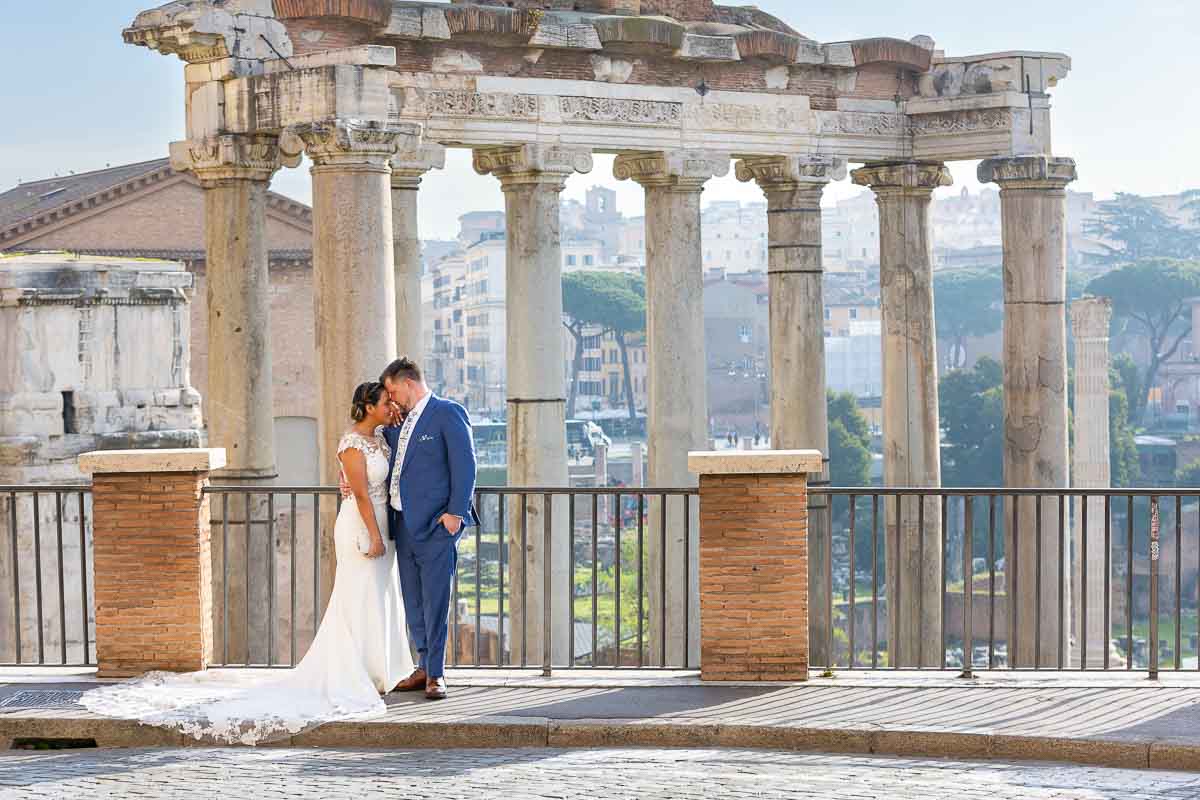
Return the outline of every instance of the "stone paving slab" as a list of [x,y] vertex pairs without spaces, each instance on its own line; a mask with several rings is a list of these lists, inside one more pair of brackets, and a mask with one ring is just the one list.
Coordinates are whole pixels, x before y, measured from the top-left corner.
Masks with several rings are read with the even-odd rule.
[[1200,776],[1194,773],[1116,769],[1061,765],[816,754],[707,747],[687,750],[657,748],[588,750],[551,748],[529,749],[388,750],[354,749],[144,749],[0,754],[0,796],[3,800],[156,797],[184,800],[221,798],[436,798],[440,800],[583,798],[590,800],[735,800],[790,798],[797,800],[924,800],[947,797],[969,800],[1192,800],[1200,795]]
[[[432,704],[416,693],[389,695],[387,716],[373,721],[329,724],[280,745],[348,747],[732,747],[1000,760],[1043,760],[1121,767],[1150,767],[1200,771],[1200,680],[1182,678],[1156,683],[1128,676],[1106,676],[1094,681],[1072,677],[965,681],[939,676],[876,676],[818,681],[803,684],[697,685],[692,675],[643,679],[628,675],[554,678],[463,674],[451,675],[451,698]],[[77,707],[0,711],[0,749],[7,749],[14,738],[94,738],[101,748],[196,745],[174,734],[130,722],[96,717]],[[73,674],[56,683],[0,683],[0,701],[14,690],[85,688],[95,683]]]

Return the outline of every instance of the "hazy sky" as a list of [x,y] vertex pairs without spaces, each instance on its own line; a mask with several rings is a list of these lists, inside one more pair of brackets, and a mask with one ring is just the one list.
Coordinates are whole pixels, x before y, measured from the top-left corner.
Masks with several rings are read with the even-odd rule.
[[[1073,72],[1052,92],[1055,153],[1076,158],[1080,179],[1072,188],[1105,197],[1118,190],[1160,195],[1200,187],[1200,94],[1194,77],[1200,72],[1200,0],[1008,0],[1004,3],[920,0],[757,0],[756,5],[781,17],[801,33],[824,42],[865,37],[930,35],[950,56],[1015,49],[1059,51],[1072,56]],[[182,61],[122,43],[120,30],[155,0],[105,0],[96,4],[74,0],[41,0],[37,3],[4,2],[0,76],[0,191],[29,180],[166,156],[167,142],[183,136]],[[459,213],[503,207],[497,181],[473,174],[466,151],[451,151],[446,171],[428,176],[421,197],[422,235],[448,238],[456,233]],[[622,211],[641,213],[641,189],[611,178],[611,157],[597,157],[594,172],[568,181],[567,196],[578,196],[597,181],[618,186]],[[760,199],[760,193],[729,178],[709,183],[705,199]],[[307,169],[280,172],[273,188],[307,202],[310,198]],[[951,164],[957,186],[978,190],[972,163]],[[843,182],[826,193],[831,199],[860,191]]]

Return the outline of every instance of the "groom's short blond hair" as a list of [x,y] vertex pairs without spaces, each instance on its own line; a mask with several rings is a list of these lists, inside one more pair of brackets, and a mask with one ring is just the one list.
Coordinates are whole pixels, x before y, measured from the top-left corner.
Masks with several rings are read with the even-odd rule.
[[402,357],[393,361],[385,368],[379,379],[381,383],[385,383],[389,379],[399,381],[410,379],[418,383],[423,383],[423,374],[416,362],[406,357]]

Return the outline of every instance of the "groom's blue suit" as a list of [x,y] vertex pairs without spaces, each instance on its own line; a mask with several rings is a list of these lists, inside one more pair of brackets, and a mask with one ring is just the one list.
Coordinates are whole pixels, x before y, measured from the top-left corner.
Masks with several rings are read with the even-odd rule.
[[[396,542],[401,587],[410,634],[419,653],[419,665],[432,679],[443,675],[452,582],[457,563],[457,545],[465,528],[479,523],[472,504],[476,478],[476,462],[469,418],[464,408],[453,401],[431,396],[410,434],[403,464],[396,463],[401,426],[388,427],[383,432],[392,452],[388,481],[390,487],[394,470],[400,469],[399,488],[402,512],[397,512],[389,501],[389,534]],[[439,519],[446,512],[463,518],[463,527],[452,536]]]

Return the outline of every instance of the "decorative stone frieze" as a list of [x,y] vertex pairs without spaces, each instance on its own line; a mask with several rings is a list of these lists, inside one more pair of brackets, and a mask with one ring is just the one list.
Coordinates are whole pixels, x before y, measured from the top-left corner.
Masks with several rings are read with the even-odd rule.
[[923,135],[955,134],[982,130],[1011,130],[1014,126],[1015,114],[1012,108],[998,108],[996,109],[952,111],[928,114],[912,115],[909,119],[909,127],[914,135]]
[[223,181],[241,180],[268,181],[281,166],[297,167],[300,160],[299,155],[286,155],[281,152],[277,137],[266,135],[246,135],[224,134],[197,141],[181,141],[170,143],[171,166],[176,170],[192,172],[207,187]]
[[674,185],[699,187],[713,177],[721,177],[729,173],[729,157],[706,151],[690,150],[621,154],[614,161],[614,176],[619,180],[632,180],[644,186],[663,186]]
[[401,123],[384,125],[377,123],[367,123],[351,120],[339,120],[297,126],[292,130],[304,143],[307,154],[317,166],[361,164],[387,169],[391,159],[397,152],[416,150],[420,141],[420,129],[416,125]]

